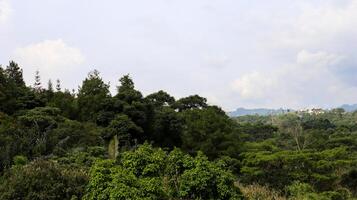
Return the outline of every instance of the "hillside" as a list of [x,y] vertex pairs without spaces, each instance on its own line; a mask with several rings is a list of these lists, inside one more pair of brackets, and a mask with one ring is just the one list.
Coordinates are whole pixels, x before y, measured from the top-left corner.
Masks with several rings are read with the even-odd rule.
[[250,200],[263,199],[314,199],[329,200],[357,198],[357,112],[346,112],[341,109],[336,109],[316,115],[307,113],[300,114],[290,113],[269,116],[249,115],[234,118],[228,117],[220,107],[207,104],[207,99],[196,94],[177,99],[163,90],[145,96],[135,88],[134,80],[128,75],[123,75],[119,80],[116,94],[111,96],[110,87],[96,70],[90,72],[82,82],[77,93],[61,88],[61,82],[57,81],[54,87],[50,81],[47,87],[42,87],[40,73],[37,73],[34,86],[29,87],[25,84],[20,66],[12,61],[5,68],[0,67],[0,200],[11,200],[16,199],[33,200],[94,199],[173,200],[223,199],[228,200],[246,199]]

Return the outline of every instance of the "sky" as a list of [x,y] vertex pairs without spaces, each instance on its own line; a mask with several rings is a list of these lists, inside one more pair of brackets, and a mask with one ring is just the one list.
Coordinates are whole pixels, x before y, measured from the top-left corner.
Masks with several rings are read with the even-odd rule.
[[119,0],[25,0],[0,0],[0,63],[4,68],[11,59],[18,62],[24,71],[24,77],[28,85],[33,84],[35,71],[39,69],[44,88],[49,80],[60,79],[63,87],[77,90],[89,72],[94,69],[99,70],[104,80],[110,84],[113,95],[120,76],[130,74],[139,90],[145,95],[161,90],[165,91],[178,98],[194,94],[198,94],[207,98],[209,103],[218,105],[227,111],[233,110],[239,107],[254,108],[290,108],[297,109],[317,107],[328,108],[357,102],[357,0],[209,0],[133,0],[129,1]]

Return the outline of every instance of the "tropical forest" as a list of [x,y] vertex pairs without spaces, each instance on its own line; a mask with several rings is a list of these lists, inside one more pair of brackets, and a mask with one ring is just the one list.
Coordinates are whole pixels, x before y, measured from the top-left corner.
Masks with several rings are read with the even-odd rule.
[[[146,96],[136,89],[134,81],[129,74],[118,77],[118,82],[112,85],[103,80],[99,71],[95,70],[88,73],[77,91],[72,91],[62,88],[60,80],[42,82],[39,71],[34,77],[34,84],[24,82],[22,67],[12,61],[0,68],[0,200],[7,200],[110,200],[253,200],[338,200],[357,199],[357,112],[348,112],[342,109],[332,109],[322,113],[306,113],[292,112],[266,116],[252,115],[230,117],[218,106],[207,103],[207,98],[195,94],[177,99],[161,89]],[[114,95],[110,91],[110,87],[116,87]]]

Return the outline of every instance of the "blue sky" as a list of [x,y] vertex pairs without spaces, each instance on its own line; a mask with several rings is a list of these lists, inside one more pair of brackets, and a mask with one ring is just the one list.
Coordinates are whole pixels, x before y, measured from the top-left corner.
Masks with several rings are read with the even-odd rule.
[[232,110],[238,107],[300,108],[317,107],[327,108],[346,103],[357,103],[357,59],[356,55],[357,39],[357,0],[273,0],[269,1],[247,0],[134,0],[130,1],[114,0],[95,1],[91,0],[26,0],[0,0],[0,63],[5,66],[11,58],[20,63],[24,70],[26,82],[32,85],[35,71],[39,69],[44,85],[50,79],[60,79],[64,87],[77,89],[90,70],[98,69],[105,80],[111,83],[113,93],[119,77],[128,73],[133,77],[137,88],[147,94],[163,89],[178,98],[196,93],[208,98],[210,103],[220,105],[226,110]]

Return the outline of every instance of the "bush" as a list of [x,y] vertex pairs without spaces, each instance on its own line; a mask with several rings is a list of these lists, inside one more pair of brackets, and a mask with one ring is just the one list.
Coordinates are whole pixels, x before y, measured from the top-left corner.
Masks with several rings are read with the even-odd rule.
[[15,156],[13,159],[14,165],[24,165],[28,163],[28,161],[27,157],[18,155],[19,156]]
[[234,177],[230,172],[223,169],[216,163],[208,161],[207,157],[200,153],[194,158],[176,149],[168,153],[160,149],[156,149],[147,144],[140,146],[137,150],[122,153],[116,162],[112,160],[102,160],[97,162],[90,170],[90,180],[85,197],[85,199],[128,199],[137,200],[145,199],[149,200],[164,199],[205,199],[226,200],[241,199],[241,194],[239,189],[234,186]]
[[249,185],[245,186],[239,183],[236,183],[236,184],[240,189],[242,192],[244,197],[248,200],[284,200],[288,199],[284,197],[276,191],[275,191],[270,188],[256,184]]
[[74,169],[59,165],[53,161],[37,160],[23,166],[16,166],[6,172],[3,177],[3,181],[0,185],[0,199],[5,200],[11,200],[15,199],[30,200],[36,199],[39,200],[55,200],[70,199],[75,196],[80,198],[84,192],[84,189],[87,182],[87,177],[86,172],[80,169]]
[[294,182],[293,184],[287,187],[287,190],[289,194],[291,199],[296,200],[344,200],[349,199],[350,195],[349,191],[347,189],[343,189],[343,188],[336,191],[326,191],[321,193],[315,192],[315,191],[312,186],[306,183]]

